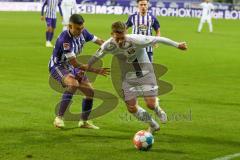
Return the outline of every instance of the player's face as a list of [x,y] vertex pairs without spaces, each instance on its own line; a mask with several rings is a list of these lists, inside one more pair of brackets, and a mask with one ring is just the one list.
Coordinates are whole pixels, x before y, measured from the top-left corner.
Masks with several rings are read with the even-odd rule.
[[140,1],[138,4],[138,8],[140,12],[140,13],[145,14],[147,12],[148,8],[148,1],[146,0],[142,0],[144,1]]
[[125,42],[125,38],[126,32],[114,32],[113,31],[112,36],[116,42],[120,47],[123,46],[124,42]]
[[84,28],[84,24],[81,25],[77,24],[70,23],[69,26],[70,31],[73,36],[75,37],[79,37],[82,32]]

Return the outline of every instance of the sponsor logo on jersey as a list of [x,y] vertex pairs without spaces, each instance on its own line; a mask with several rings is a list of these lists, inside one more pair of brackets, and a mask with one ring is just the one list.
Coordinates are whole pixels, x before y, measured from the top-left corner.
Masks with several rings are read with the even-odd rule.
[[148,28],[148,26],[144,25],[139,25],[139,30],[142,31],[146,31]]

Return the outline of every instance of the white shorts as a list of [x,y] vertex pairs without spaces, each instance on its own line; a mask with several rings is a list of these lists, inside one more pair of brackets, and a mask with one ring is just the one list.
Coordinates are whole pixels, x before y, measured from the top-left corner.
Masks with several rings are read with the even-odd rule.
[[128,79],[123,80],[122,84],[122,88],[124,96],[124,100],[126,101],[137,98],[138,97],[149,97],[158,96],[158,86],[156,80],[155,74],[154,73],[150,73],[140,78]]
[[205,23],[207,21],[209,23],[211,23],[211,17],[207,16],[208,17],[204,16],[202,17],[201,18],[201,23]]

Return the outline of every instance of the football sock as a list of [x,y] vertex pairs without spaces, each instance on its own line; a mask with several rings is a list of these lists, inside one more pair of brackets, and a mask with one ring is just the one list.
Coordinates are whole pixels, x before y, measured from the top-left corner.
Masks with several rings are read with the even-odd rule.
[[49,39],[50,35],[50,32],[47,31],[46,34],[46,41],[50,41],[50,37]]
[[212,23],[209,23],[209,31],[212,32],[213,32],[213,28]]
[[159,104],[159,100],[160,99],[156,98],[155,106],[154,110],[156,114],[161,113],[163,111]]
[[64,92],[64,94],[63,94],[59,109],[58,116],[61,116],[61,118],[64,114],[66,110],[70,103],[73,96],[74,95],[70,92],[66,92],[68,91]]
[[82,120],[84,121],[88,120],[88,118],[91,112],[93,104],[93,99],[83,99],[82,104]]
[[198,32],[201,32],[203,25],[203,23],[201,21],[198,27]]
[[52,41],[54,33],[53,32],[49,32],[49,41]]

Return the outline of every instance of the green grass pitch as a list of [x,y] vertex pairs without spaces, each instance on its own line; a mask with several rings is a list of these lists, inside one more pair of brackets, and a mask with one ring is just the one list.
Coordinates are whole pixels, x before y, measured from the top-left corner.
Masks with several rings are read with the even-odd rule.
[[[54,108],[62,95],[49,87],[48,80],[48,63],[52,50],[45,47],[45,23],[40,21],[40,13],[14,12],[0,12],[0,70],[0,159],[54,159],[58,160],[68,159],[91,160],[101,159],[106,160],[142,159],[151,160],[155,159],[168,160],[209,160],[219,157],[240,152],[240,46],[240,29],[239,31],[240,21],[224,20],[213,20],[214,33],[208,33],[207,25],[203,27],[203,32],[199,34],[196,31],[199,20],[190,18],[159,17],[162,35],[178,41],[187,41],[189,49],[186,53],[173,48],[161,45],[155,50],[154,62],[166,66],[169,71],[160,78],[172,84],[174,88],[170,93],[160,96],[161,104],[171,118],[167,125],[161,125],[161,131],[154,135],[155,141],[152,149],[147,152],[136,151],[132,143],[132,138],[136,132],[148,127],[132,118],[131,120],[125,117],[127,110],[122,100],[119,101],[118,107],[108,114],[93,120],[101,129],[99,130],[89,130],[76,128],[78,122],[67,122],[64,130],[57,129],[53,126],[54,114]],[[87,29],[103,39],[110,37],[110,26],[113,21],[118,20],[126,21],[127,16],[100,15],[84,15]],[[116,94],[111,82],[111,78],[99,77],[93,84],[96,89]],[[81,107],[81,96],[75,96],[71,112],[79,112]],[[93,54],[98,47],[90,42],[85,47],[83,55]],[[110,67],[112,56],[105,56],[103,66]],[[59,17],[54,42],[62,27]],[[94,107],[102,102],[96,99]],[[139,102],[143,107],[143,100]]]

